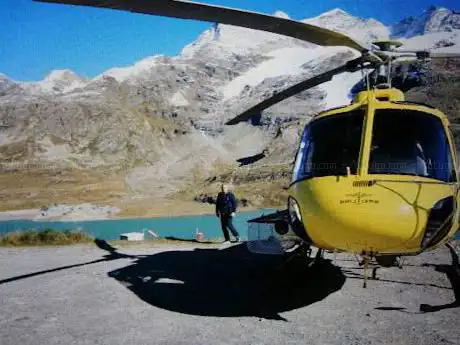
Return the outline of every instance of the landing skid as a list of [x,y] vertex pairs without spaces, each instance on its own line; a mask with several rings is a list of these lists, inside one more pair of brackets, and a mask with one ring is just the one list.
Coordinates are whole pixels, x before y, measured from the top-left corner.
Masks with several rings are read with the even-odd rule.
[[301,244],[294,249],[294,250],[287,252],[288,256],[279,264],[275,267],[275,271],[278,271],[283,269],[290,263],[294,260],[298,258],[309,258],[311,254],[311,248],[308,246]]

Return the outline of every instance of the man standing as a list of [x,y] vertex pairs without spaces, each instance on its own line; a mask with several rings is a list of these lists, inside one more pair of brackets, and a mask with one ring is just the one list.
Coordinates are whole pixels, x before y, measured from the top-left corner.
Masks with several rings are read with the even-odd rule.
[[221,192],[218,194],[216,202],[216,217],[220,218],[222,230],[224,235],[225,240],[224,244],[230,243],[230,239],[228,229],[232,232],[233,236],[236,238],[236,242],[239,242],[239,234],[233,225],[232,221],[236,211],[237,205],[236,198],[233,193],[228,191],[228,187],[223,183],[221,187]]

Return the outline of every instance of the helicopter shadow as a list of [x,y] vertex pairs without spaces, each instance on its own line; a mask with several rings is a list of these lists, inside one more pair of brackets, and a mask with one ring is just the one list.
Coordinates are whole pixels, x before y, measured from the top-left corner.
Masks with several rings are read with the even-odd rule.
[[[403,307],[376,307],[375,310],[388,311],[397,311],[412,314],[417,314],[435,312],[447,309],[460,308],[460,274],[459,269],[452,265],[423,264],[416,266],[430,267],[434,268],[437,272],[444,273],[448,279],[451,285],[451,288],[428,283],[422,284],[418,283],[388,280],[376,279],[379,281],[403,284],[423,286],[429,286],[442,289],[451,289],[454,294],[454,301],[450,303],[439,305],[420,304],[419,308],[419,312],[409,312]],[[354,279],[365,279],[362,275],[354,273],[346,270],[343,272],[347,274],[347,278]]]
[[103,262],[119,260],[120,259],[133,259],[141,257],[137,255],[135,256],[126,254],[118,253],[117,250],[105,241],[99,239],[95,239],[94,244],[99,248],[108,252],[108,254],[104,255],[102,258],[86,262],[68,265],[57,267],[35,272],[12,277],[0,280],[0,285],[9,283],[33,277],[65,270],[86,266]]
[[108,276],[114,278],[125,286],[141,299],[150,305],[171,311],[190,315],[224,317],[238,317],[251,316],[266,319],[286,321],[280,313],[304,307],[320,301],[342,288],[346,279],[340,268],[334,265],[327,259],[309,268],[305,259],[291,262],[281,270],[274,269],[282,263],[282,258],[275,256],[251,254],[243,243],[222,250],[216,249],[202,249],[169,251],[151,255],[137,260],[129,266],[109,272]]
[[445,273],[450,282],[456,299],[452,302],[447,304],[432,306],[434,305],[422,304],[420,306],[420,311],[424,313],[431,312],[435,312],[440,311],[445,309],[458,308],[460,307],[460,273],[458,268],[452,265],[432,265],[437,272]]

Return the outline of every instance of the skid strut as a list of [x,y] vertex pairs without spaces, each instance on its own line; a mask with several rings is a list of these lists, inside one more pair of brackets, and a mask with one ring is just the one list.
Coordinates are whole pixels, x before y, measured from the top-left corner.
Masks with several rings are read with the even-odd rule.
[[[365,255],[367,256],[363,256],[360,260],[357,256],[359,266],[364,266],[363,274],[364,280],[363,284],[363,288],[367,288],[367,281],[370,280],[380,280],[377,276],[377,271],[380,266],[372,263],[372,257]],[[368,272],[371,267],[372,271],[370,276],[369,277]]]
[[445,244],[448,248],[451,254],[452,260],[452,266],[454,269],[456,273],[456,274],[460,276],[460,269],[459,256],[457,250],[454,245],[453,243],[449,242]]
[[367,288],[367,272],[368,268],[369,260],[366,256],[364,259],[363,265],[364,263],[364,277],[363,288]]
[[311,254],[311,249],[309,246],[301,245],[293,251],[289,253],[283,261],[275,267],[275,271],[279,271],[285,268],[289,263],[298,258],[305,257],[309,257]]

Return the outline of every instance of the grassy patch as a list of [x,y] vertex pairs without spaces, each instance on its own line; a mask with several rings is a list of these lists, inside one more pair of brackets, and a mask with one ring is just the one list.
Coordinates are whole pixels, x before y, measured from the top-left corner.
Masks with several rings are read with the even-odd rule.
[[21,169],[21,171],[0,172],[0,184],[3,188],[0,192],[0,211],[4,211],[33,208],[39,208],[44,205],[58,204],[63,203],[72,204],[87,203],[109,203],[114,200],[118,200],[122,196],[126,195],[126,191],[122,174],[105,174],[93,171],[73,170],[61,170]]
[[[83,232],[73,231],[59,231],[51,229],[46,229],[41,231],[35,231],[37,230],[11,232],[0,236],[0,247],[26,247],[75,245],[80,244],[91,244],[95,242],[95,238],[88,234]],[[172,237],[165,237],[167,238],[147,239],[140,241],[114,240],[106,242],[111,246],[115,246],[119,248],[127,247],[146,248],[150,248],[153,246],[171,245],[176,246],[195,247],[220,245],[224,238],[213,238],[202,241],[197,241],[193,239],[184,239]]]
[[87,234],[82,232],[62,231],[57,231],[50,229],[46,229],[42,231],[34,231],[14,232],[8,233],[0,237],[0,246],[8,247],[27,246],[36,246],[59,245],[69,245],[94,242],[94,238]]
[[20,141],[16,142],[10,143],[6,145],[0,145],[0,154],[3,158],[3,162],[9,161],[22,160],[26,158],[27,158],[28,152],[28,145],[27,141]]

